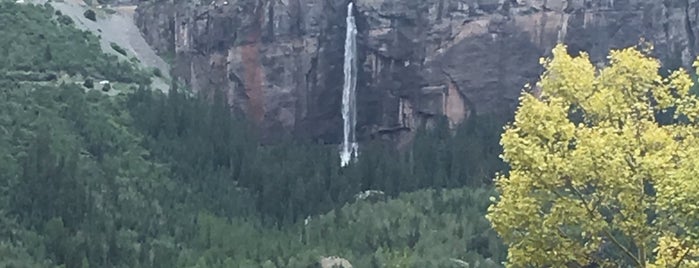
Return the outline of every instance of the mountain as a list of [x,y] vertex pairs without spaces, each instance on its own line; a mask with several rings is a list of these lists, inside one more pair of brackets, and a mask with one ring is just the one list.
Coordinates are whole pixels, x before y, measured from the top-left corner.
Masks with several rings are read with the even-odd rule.
[[[620,48],[638,44],[642,38],[654,44],[656,54],[668,67],[687,66],[696,54],[699,8],[699,2],[694,0],[354,0],[359,36],[358,47],[361,66],[358,85],[358,130],[362,138],[384,136],[393,139],[409,139],[419,126],[429,124],[438,116],[445,115],[456,125],[472,114],[491,115],[507,118],[511,115],[523,85],[535,82],[541,71],[538,61],[559,41],[565,42],[573,52],[587,51],[595,62],[603,61],[609,48]],[[188,1],[154,0],[141,2],[136,12],[137,24],[150,44],[162,54],[174,55],[174,74],[196,91],[225,90],[233,107],[253,118],[261,128],[265,140],[276,140],[284,136],[338,143],[342,133],[340,108],[343,70],[344,21],[348,0],[244,0]]]
[[0,224],[0,267],[312,267],[341,257],[357,267],[458,267],[463,262],[482,267],[500,267],[505,255],[504,248],[483,216],[493,192],[488,183],[496,170],[503,170],[497,139],[502,123],[485,117],[472,117],[452,134],[442,120],[431,130],[417,131],[414,143],[401,152],[381,142],[363,143],[360,161],[341,168],[336,147],[289,139],[272,145],[261,144],[252,122],[231,113],[223,91],[196,94],[173,87],[161,91],[153,80],[162,79],[140,56],[136,43],[110,44],[123,36],[98,36],[113,32],[103,27],[116,27],[95,22],[115,22],[105,9],[96,9],[95,21],[77,11],[92,8],[73,2],[35,4],[0,0],[0,25],[13,25],[0,28]]

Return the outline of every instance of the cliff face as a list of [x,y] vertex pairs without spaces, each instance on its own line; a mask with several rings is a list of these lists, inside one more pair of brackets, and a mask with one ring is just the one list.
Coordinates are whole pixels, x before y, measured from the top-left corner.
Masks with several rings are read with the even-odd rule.
[[[609,49],[636,45],[642,37],[654,43],[657,55],[669,66],[687,65],[696,54],[699,4],[697,0],[355,0],[359,37],[358,43],[360,70],[358,85],[358,131],[362,136],[379,135],[394,138],[408,136],[415,127],[432,121],[436,115],[446,115],[452,124],[458,124],[473,114],[490,114],[506,116],[512,113],[523,84],[536,81],[541,70],[538,62],[559,40],[567,43],[571,51],[589,51],[593,60],[603,60]],[[217,0],[219,1],[181,4],[167,1],[145,2],[138,7],[137,22],[151,45],[161,52],[175,54],[174,73],[196,91],[225,90],[233,107],[244,112],[262,127],[265,139],[274,140],[286,135],[339,142],[342,131],[340,108],[343,76],[342,68],[347,0]]]

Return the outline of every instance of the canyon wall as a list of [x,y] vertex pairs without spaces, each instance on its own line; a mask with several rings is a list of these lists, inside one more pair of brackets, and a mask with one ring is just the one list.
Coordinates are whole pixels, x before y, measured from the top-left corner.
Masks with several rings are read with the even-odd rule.
[[[473,114],[511,117],[523,85],[537,80],[542,70],[538,63],[558,41],[566,42],[571,52],[588,51],[594,61],[603,61],[609,49],[636,45],[641,38],[654,43],[657,56],[669,67],[688,66],[696,54],[699,4],[695,0],[354,0],[358,29],[359,72],[357,105],[359,137],[409,138],[417,126],[433,123],[438,116],[446,115],[451,125],[457,125]],[[225,91],[233,108],[244,113],[261,127],[264,139],[270,141],[291,137],[338,143],[342,136],[342,120],[340,110],[343,75],[343,54],[347,0],[255,0],[161,1],[141,2],[137,10],[137,22],[147,40],[158,51],[173,58],[173,73],[195,91],[204,92],[220,89]]]

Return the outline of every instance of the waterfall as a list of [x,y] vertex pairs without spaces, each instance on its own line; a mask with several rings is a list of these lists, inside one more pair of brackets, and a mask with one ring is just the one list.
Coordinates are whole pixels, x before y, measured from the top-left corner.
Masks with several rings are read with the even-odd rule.
[[346,166],[352,159],[357,157],[358,146],[355,135],[356,121],[356,89],[357,71],[356,48],[356,36],[357,32],[356,28],[355,19],[353,15],[353,3],[349,2],[346,20],[347,25],[344,58],[344,83],[342,101],[342,112],[344,132],[344,137],[340,154],[341,162],[341,166]]

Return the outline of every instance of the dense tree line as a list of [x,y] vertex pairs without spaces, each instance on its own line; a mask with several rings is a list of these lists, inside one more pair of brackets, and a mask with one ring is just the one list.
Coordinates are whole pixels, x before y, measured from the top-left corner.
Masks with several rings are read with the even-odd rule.
[[[11,254],[2,259],[13,264],[33,260],[40,263],[73,267],[190,267],[202,261],[208,268],[232,260],[255,267],[269,260],[277,267],[296,267],[322,255],[339,254],[358,262],[386,263],[398,257],[390,254],[406,253],[406,261],[417,265],[426,261],[447,262],[446,256],[482,262],[489,257],[496,262],[503,256],[501,245],[482,217],[491,191],[481,190],[447,190],[429,174],[410,183],[411,175],[407,153],[393,155],[390,147],[370,146],[356,165],[340,170],[335,149],[320,145],[290,143],[272,146],[259,146],[243,121],[234,119],[225,107],[175,93],[167,96],[143,90],[131,95],[107,96],[98,91],[86,91],[78,85],[48,86],[21,85],[4,81],[0,114],[2,185],[2,230],[8,235],[3,244]],[[379,189],[398,200],[371,205],[365,201],[346,206],[357,201],[356,194],[367,189]],[[184,127],[168,123],[173,114],[157,109],[181,107],[182,120],[190,120],[191,125]],[[309,216],[322,233],[304,233],[301,226]],[[422,258],[420,245],[433,250],[440,243],[456,243]],[[442,143],[446,153],[449,142],[425,135],[424,142]],[[482,183],[456,177],[454,187]],[[419,149],[411,150],[414,164],[421,162]],[[208,241],[217,237],[221,239],[240,232],[240,239]],[[181,98],[182,103],[170,107],[171,98]],[[442,239],[429,238],[432,232],[443,233]],[[399,197],[400,193],[413,191],[418,194]],[[396,206],[386,211],[380,211],[386,206]],[[385,227],[382,222],[393,222]]]
[[428,188],[437,189],[484,185],[503,165],[497,158],[500,152],[497,142],[501,124],[489,118],[473,118],[452,135],[444,123],[432,130],[421,130],[411,148],[398,152],[393,145],[380,142],[369,142],[362,145],[361,160],[347,168],[340,168],[336,150],[333,146],[317,145],[290,141],[272,146],[259,146],[251,127],[242,119],[233,119],[221,93],[216,94],[212,103],[204,98],[189,97],[186,93],[171,91],[167,96],[142,88],[128,98],[127,105],[133,114],[142,115],[135,118],[135,126],[146,134],[143,145],[150,149],[156,159],[168,163],[173,168],[171,177],[201,193],[203,205],[227,215],[233,215],[238,208],[220,207],[221,203],[212,201],[230,198],[239,186],[251,190],[257,208],[273,222],[285,223],[294,222],[309,215],[325,212],[352,199],[358,192],[368,190],[381,190],[392,196],[405,192]]

